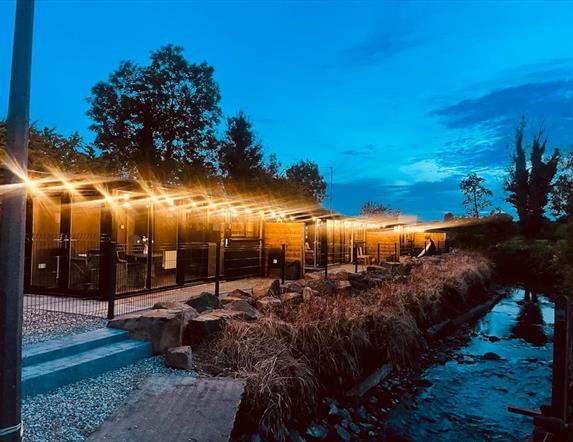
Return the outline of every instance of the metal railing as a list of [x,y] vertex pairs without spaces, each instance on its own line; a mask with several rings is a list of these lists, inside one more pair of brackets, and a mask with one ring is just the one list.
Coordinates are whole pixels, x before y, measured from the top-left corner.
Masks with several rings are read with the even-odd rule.
[[[187,291],[178,289],[187,284],[214,284],[213,290],[218,297],[220,290],[220,281],[257,276],[271,276],[279,278],[285,282],[288,264],[286,260],[286,247],[267,247],[260,241],[238,241],[225,245],[221,242],[168,244],[154,245],[150,253],[140,247],[130,247],[126,244],[117,244],[108,237],[102,236],[97,254],[89,253],[93,243],[80,244],[79,239],[74,244],[75,256],[81,257],[86,267],[73,272],[89,275],[89,281],[74,277],[74,289],[71,285],[65,290],[58,289],[57,278],[51,287],[36,288],[35,294],[26,295],[25,310],[42,310],[111,318],[119,315],[150,308],[157,302],[164,300],[184,300],[189,296]],[[88,285],[98,290],[84,290]],[[94,267],[98,272],[84,271]],[[59,244],[53,237],[49,239]],[[60,256],[58,246],[56,256]]]

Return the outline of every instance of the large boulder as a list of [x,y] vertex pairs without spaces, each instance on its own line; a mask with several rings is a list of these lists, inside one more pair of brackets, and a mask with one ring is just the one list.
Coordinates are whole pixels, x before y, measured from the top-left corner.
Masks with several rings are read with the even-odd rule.
[[267,281],[262,283],[252,288],[252,293],[254,298],[257,299],[263,298],[269,296],[278,297],[281,293],[281,286],[279,280],[275,280],[271,281]]
[[388,266],[380,265],[371,265],[366,268],[368,273],[374,273],[379,274],[386,275],[390,272]]
[[221,302],[221,303],[224,309],[227,304],[233,303],[238,301],[242,301],[247,303],[255,307],[256,301],[254,298],[243,298],[232,296],[227,296],[223,298],[222,297]]
[[332,280],[322,279],[317,279],[315,280],[309,280],[306,286],[318,292],[322,295],[329,296],[335,294],[336,282]]
[[259,314],[257,310],[246,300],[239,299],[232,302],[224,305],[224,309],[228,310],[232,310],[242,312],[245,314],[245,318],[250,320],[254,320],[258,318]]
[[341,269],[336,271],[328,274],[328,279],[335,280],[346,280],[346,282],[349,278],[349,272],[343,269]]
[[192,350],[190,346],[180,346],[168,349],[165,353],[165,358],[164,363],[165,367],[186,370],[193,370],[192,359]]
[[335,293],[340,296],[350,296],[352,293],[352,287],[351,283],[347,280],[336,280]]
[[292,292],[286,292],[288,293],[283,293],[281,296],[281,301],[286,304],[300,304],[302,301],[302,293]]
[[210,310],[217,309],[221,308],[220,300],[216,296],[209,292],[201,292],[203,293],[193,295],[184,303],[194,308],[197,312],[201,313]]
[[303,297],[303,301],[306,302],[315,297],[320,295],[320,293],[315,290],[314,290],[309,287],[305,287],[303,290],[302,297]]
[[242,320],[248,319],[248,316],[244,312],[225,309],[220,309],[203,313],[193,318],[188,324],[183,334],[183,344],[187,345],[194,344],[198,344],[203,342],[207,342],[215,338],[227,321],[235,319]]
[[303,295],[302,293],[294,292],[288,292],[281,295],[280,299],[283,303],[291,305],[295,305],[303,302]]
[[251,299],[252,297],[253,296],[249,293],[243,290],[239,289],[235,289],[233,290],[227,294],[227,296],[232,297],[244,299]]
[[193,307],[188,305],[181,301],[173,301],[167,300],[169,301],[161,301],[154,304],[152,308],[155,309],[180,310],[186,310]]
[[318,280],[322,278],[323,278],[324,274],[323,272],[311,272],[309,273],[305,273],[304,278],[304,279],[308,281],[311,280]]
[[300,283],[297,281],[293,281],[295,282],[290,282],[284,285],[284,289],[285,293],[292,292],[294,292],[302,294],[304,286]]
[[191,320],[198,315],[197,311],[188,306],[186,308],[176,309],[155,309],[121,316],[109,321],[108,326],[112,328],[122,329],[128,331],[130,338],[140,340],[147,340],[151,341],[152,349],[153,354],[163,354],[168,348],[181,346],[184,332]]
[[282,303],[280,299],[275,297],[269,296],[268,296],[258,299],[257,300],[257,309],[258,309],[262,311],[269,311],[281,306]]

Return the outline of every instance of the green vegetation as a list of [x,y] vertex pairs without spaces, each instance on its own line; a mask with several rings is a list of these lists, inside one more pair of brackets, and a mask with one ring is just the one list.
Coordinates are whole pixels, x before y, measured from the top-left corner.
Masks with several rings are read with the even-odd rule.
[[[163,184],[192,184],[198,180],[224,184],[241,190],[255,184],[279,195],[291,196],[295,192],[319,203],[325,196],[326,182],[319,172],[318,165],[308,160],[296,162],[283,170],[276,156],[271,153],[265,162],[265,148],[259,140],[246,114],[241,111],[226,119],[226,127],[223,134],[219,135],[223,115],[219,105],[221,97],[219,88],[214,78],[214,68],[205,62],[197,64],[186,60],[181,47],[168,45],[151,52],[149,65],[141,65],[131,61],[123,61],[106,81],[102,81],[93,86],[88,115],[93,121],[91,127],[96,136],[93,145],[84,142],[77,133],[67,137],[57,133],[54,129],[31,129],[30,156],[29,167],[33,170],[62,169],[69,173],[95,173],[151,180]],[[5,124],[0,121],[0,150],[5,146]]]
[[389,217],[393,217],[397,218],[400,214],[399,210],[392,209],[380,203],[372,201],[366,201],[362,206],[360,210],[360,215],[370,216],[373,215],[379,215]]
[[466,209],[469,216],[477,219],[481,210],[486,208],[492,204],[487,198],[488,196],[492,196],[492,192],[484,186],[485,179],[473,172],[460,181],[460,188],[465,197],[463,204]]
[[529,237],[533,237],[539,233],[545,220],[545,210],[548,203],[549,194],[552,189],[552,182],[556,174],[559,161],[559,152],[556,148],[553,153],[548,159],[544,159],[547,142],[547,138],[543,139],[543,134],[540,130],[534,137],[530,145],[530,165],[529,169],[526,160],[526,150],[523,146],[525,120],[522,119],[516,130],[515,141],[515,152],[512,159],[513,163],[505,184],[505,189],[508,193],[507,201],[514,206],[517,212],[521,231]]

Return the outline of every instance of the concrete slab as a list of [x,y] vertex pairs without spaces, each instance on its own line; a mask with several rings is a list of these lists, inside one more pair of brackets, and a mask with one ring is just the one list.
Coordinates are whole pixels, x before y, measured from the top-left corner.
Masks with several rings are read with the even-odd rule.
[[182,442],[223,442],[229,440],[236,416],[245,388],[245,381],[240,379],[222,378],[204,378],[163,376],[155,375],[150,378],[111,416],[105,421],[99,429],[87,439],[92,442],[154,442],[159,441]]

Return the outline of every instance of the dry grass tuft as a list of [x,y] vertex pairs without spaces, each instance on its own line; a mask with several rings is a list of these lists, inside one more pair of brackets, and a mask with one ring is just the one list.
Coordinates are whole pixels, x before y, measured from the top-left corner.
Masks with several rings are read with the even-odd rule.
[[483,300],[487,295],[487,286],[491,276],[491,266],[487,260],[475,254],[456,254],[428,260],[414,266],[406,282],[388,282],[382,287],[365,292],[353,297],[331,296],[316,297],[298,306],[287,306],[252,323],[233,321],[225,327],[216,343],[213,354],[217,364],[232,371],[248,380],[245,403],[250,416],[260,416],[259,431],[270,438],[281,439],[285,437],[285,425],[294,418],[313,415],[320,394],[339,395],[383,363],[389,361],[398,366],[415,365],[417,357],[426,344],[421,331],[445,318],[455,316]]

